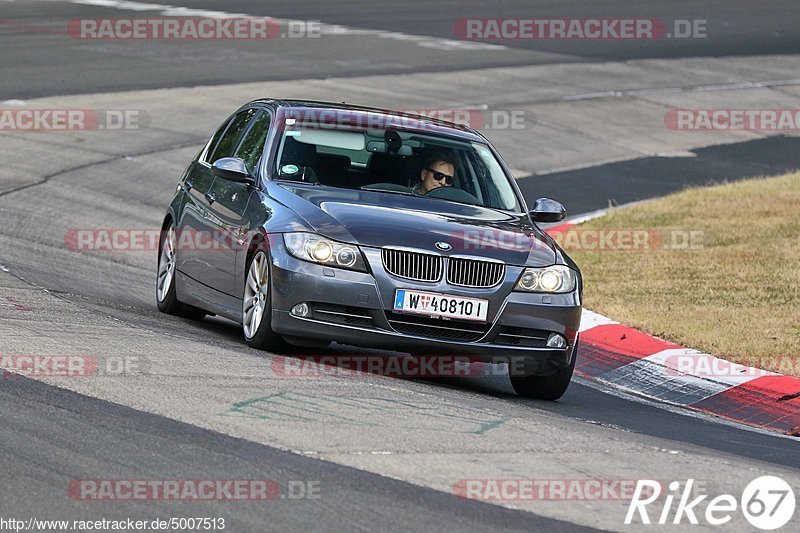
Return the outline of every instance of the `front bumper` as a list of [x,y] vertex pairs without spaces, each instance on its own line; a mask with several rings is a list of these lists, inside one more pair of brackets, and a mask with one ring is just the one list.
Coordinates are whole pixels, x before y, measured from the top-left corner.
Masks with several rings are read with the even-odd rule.
[[[522,360],[525,371],[542,375],[552,373],[572,363],[581,315],[581,304],[577,293],[545,295],[510,291],[521,270],[509,267],[506,282],[493,289],[472,290],[413,282],[389,276],[381,267],[379,251],[364,250],[373,273],[364,273],[323,266],[296,259],[287,253],[279,235],[271,237],[272,275],[272,329],[277,333],[295,338],[334,341],[358,346],[437,355],[471,355],[483,361],[496,363],[513,361],[517,368]],[[475,328],[474,334],[462,339],[445,338],[453,333],[444,330],[451,325],[457,330],[460,322],[434,319],[405,331],[398,331],[391,305],[396,287],[485,298],[489,300],[489,323]],[[559,333],[567,339],[568,347],[561,349],[548,348],[537,339],[550,333]],[[301,317],[291,314],[292,307],[301,302],[309,303],[313,310],[310,317]]]

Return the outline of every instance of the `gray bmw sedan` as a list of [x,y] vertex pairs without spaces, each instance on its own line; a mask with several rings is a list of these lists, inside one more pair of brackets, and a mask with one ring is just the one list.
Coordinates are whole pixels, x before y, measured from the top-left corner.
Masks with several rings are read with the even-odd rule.
[[468,354],[488,363],[508,363],[512,386],[522,396],[555,400],[567,390],[574,369],[581,312],[582,282],[579,268],[537,224],[562,221],[566,212],[558,202],[542,197],[529,210],[507,167],[487,139],[469,127],[386,110],[311,101],[258,100],[241,107],[220,126],[184,172],[163,222],[159,250],[156,295],[158,309],[167,313],[198,318],[211,313],[241,323],[245,340],[252,347],[280,351],[292,346],[324,345],[333,342],[422,354]]

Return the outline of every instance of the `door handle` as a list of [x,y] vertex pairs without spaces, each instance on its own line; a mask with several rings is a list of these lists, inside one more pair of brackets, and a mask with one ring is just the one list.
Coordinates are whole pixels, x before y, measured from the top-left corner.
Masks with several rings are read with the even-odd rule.
[[210,203],[208,204],[213,204],[216,200],[216,198],[213,192],[209,191],[204,195],[207,200]]

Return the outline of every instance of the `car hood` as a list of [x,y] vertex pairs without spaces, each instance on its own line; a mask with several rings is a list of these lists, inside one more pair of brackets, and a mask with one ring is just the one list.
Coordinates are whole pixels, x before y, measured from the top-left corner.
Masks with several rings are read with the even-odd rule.
[[493,258],[513,265],[546,266],[556,263],[557,254],[550,239],[523,214],[511,214],[492,209],[446,201],[399,194],[314,186],[282,184],[275,192],[276,199],[291,208],[309,224],[314,231],[335,240],[371,247],[393,246],[418,249],[446,255],[460,255]]

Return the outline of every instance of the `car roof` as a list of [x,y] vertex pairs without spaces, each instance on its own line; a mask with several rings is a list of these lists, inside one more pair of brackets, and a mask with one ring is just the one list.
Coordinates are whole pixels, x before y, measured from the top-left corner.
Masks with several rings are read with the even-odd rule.
[[403,129],[425,131],[430,133],[451,136],[467,141],[488,142],[479,132],[467,126],[408,112],[400,111],[342,103],[310,100],[260,99],[251,102],[247,105],[261,104],[270,105],[287,110],[296,111],[301,114],[305,112],[314,115],[326,110],[347,111],[351,116],[356,118],[360,117],[359,124],[396,124],[399,118]]

